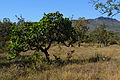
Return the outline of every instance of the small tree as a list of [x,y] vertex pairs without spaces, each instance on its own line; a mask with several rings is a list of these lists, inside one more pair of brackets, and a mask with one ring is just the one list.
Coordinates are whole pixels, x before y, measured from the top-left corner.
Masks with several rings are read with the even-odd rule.
[[38,51],[41,50],[45,55],[47,60],[49,61],[49,56],[48,49],[52,46],[50,45],[54,42],[60,43],[60,42],[65,44],[65,41],[71,40],[69,39],[72,38],[72,33],[74,30],[72,26],[71,28],[71,21],[67,18],[63,18],[63,15],[58,12],[54,12],[56,13],[52,13],[44,14],[43,18],[40,21],[40,22],[33,23],[29,22],[25,23],[22,25],[17,25],[12,29],[12,33],[11,37],[12,42],[9,46],[8,49],[9,47],[9,53],[13,55],[11,58],[14,58],[19,55],[19,53],[23,51],[34,50]]
[[104,46],[107,46],[112,43],[117,43],[116,40],[116,36],[114,32],[112,31],[106,31],[103,36],[104,36],[103,42]]
[[106,30],[107,25],[103,24],[99,25],[91,34],[92,39],[93,37],[93,42],[96,42],[100,44],[104,44],[104,46],[108,46],[108,44],[112,42],[114,39],[115,41],[115,33],[112,31],[110,31]]
[[16,24],[20,25],[24,24],[25,20],[22,16],[22,14],[19,18],[16,14],[15,17],[18,19],[18,23]]
[[2,23],[1,21],[0,24],[0,49],[4,49],[7,44],[7,40],[8,42],[10,40],[9,31],[10,33],[10,28],[12,25],[12,23],[11,23],[9,18],[4,18]]

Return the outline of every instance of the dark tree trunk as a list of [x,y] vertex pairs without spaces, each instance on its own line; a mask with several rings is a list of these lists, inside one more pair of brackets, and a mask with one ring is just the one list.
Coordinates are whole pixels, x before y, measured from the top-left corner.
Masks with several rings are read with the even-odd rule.
[[48,48],[44,49],[41,47],[38,48],[45,54],[45,55],[48,62],[50,62],[49,54],[48,53],[48,49],[46,49]]
[[43,51],[45,55],[48,62],[50,62],[50,60],[49,55],[47,50],[45,50]]
[[79,48],[81,46],[79,42],[78,45]]
[[48,62],[50,62],[49,53],[48,55],[48,50],[51,46],[52,42],[52,40],[51,40],[48,45],[48,46],[44,48],[41,46],[40,45],[38,49],[40,49],[45,55]]

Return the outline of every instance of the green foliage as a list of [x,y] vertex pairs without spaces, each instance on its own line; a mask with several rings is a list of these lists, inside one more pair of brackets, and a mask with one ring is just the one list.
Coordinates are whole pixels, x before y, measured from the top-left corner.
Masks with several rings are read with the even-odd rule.
[[102,2],[102,0],[92,0],[92,1],[94,5],[96,10],[100,10],[98,11],[103,14],[107,13],[108,16],[113,16],[120,13],[120,1],[118,0],[106,0]]
[[86,35],[89,28],[88,27],[86,24],[88,23],[88,20],[84,18],[79,18],[79,20],[75,21],[73,25],[73,27],[74,27],[76,32],[74,37],[75,37],[78,42],[78,46],[80,47],[80,43],[85,42],[86,38]]
[[40,52],[36,51],[35,51],[33,55],[32,54],[30,58],[29,59],[29,60],[34,62],[35,61],[39,61],[43,62],[44,60],[43,56]]
[[34,22],[36,23],[28,22],[23,23],[25,24],[17,25],[13,26],[11,30],[11,39],[12,43],[8,46],[9,52],[10,54],[14,54],[15,56],[15,57],[20,54],[19,53],[23,51],[34,50],[38,51],[41,50],[45,55],[48,61],[49,61],[49,55],[47,51],[51,46],[52,42],[63,43],[66,41],[70,40],[71,36],[72,38],[72,33],[74,30],[72,26],[71,25],[71,21],[67,18],[63,18],[63,15],[58,12],[54,12],[56,13],[52,13],[44,14],[43,18],[39,21],[41,22]]
[[8,46],[9,52],[12,56],[7,59],[12,59],[19,55],[19,53],[22,47],[23,46],[17,43],[13,43]]
[[103,24],[99,25],[92,33],[91,31],[91,37],[93,41],[93,42],[103,44],[106,46],[108,46],[111,42],[116,40],[116,36],[114,32],[112,31],[107,31],[106,29],[107,25]]
[[2,23],[1,21],[0,24],[0,49],[5,50],[5,49],[9,42],[10,38],[9,34],[11,26],[12,26],[12,24],[9,19],[10,18],[4,18]]

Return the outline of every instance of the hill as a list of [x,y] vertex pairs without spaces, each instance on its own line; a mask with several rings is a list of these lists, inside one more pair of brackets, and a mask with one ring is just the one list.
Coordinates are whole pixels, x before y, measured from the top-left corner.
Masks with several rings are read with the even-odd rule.
[[92,30],[96,27],[101,24],[107,24],[108,25],[107,29],[110,30],[117,32],[119,32],[120,30],[120,21],[119,21],[116,19],[111,18],[107,17],[100,17],[93,19],[89,19],[89,21],[88,25],[90,28],[90,30]]

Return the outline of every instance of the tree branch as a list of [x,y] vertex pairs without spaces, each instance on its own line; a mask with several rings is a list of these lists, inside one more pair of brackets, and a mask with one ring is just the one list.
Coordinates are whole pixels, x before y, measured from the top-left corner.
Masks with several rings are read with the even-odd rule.
[[51,47],[52,41],[52,39],[49,43],[47,48],[44,49],[47,50]]
[[70,44],[67,45],[65,42],[61,42],[67,47],[70,47]]

